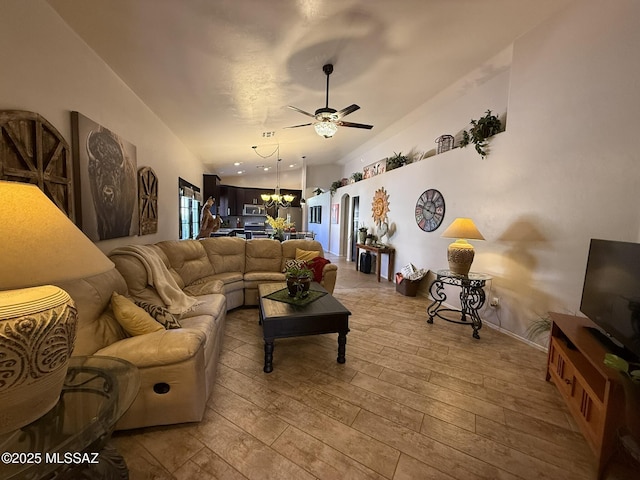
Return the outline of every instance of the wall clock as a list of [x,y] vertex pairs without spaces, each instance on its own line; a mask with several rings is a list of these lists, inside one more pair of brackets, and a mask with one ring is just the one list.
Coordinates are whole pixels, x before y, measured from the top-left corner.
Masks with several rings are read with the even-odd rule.
[[419,228],[427,232],[431,232],[437,229],[442,222],[445,212],[445,203],[444,198],[438,190],[434,189],[428,189],[420,195],[416,203],[415,212],[415,218]]

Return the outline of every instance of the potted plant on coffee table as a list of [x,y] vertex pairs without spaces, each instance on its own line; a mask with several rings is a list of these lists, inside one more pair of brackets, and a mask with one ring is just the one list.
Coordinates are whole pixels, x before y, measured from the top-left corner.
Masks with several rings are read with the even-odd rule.
[[288,291],[289,291],[289,297],[302,298],[307,297],[311,281],[313,277],[313,272],[305,261],[301,263],[296,265],[292,265],[286,268],[285,273]]

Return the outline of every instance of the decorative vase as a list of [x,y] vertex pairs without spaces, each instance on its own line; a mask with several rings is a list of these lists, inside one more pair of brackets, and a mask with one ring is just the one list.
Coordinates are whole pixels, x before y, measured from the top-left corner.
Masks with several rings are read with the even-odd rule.
[[48,412],[58,401],[75,341],[77,312],[74,303],[65,291],[52,285],[0,292],[0,369],[3,373],[0,377],[0,435],[16,430],[36,420]]
[[280,242],[284,241],[285,237],[284,236],[284,232],[282,229],[278,229],[276,230],[275,230],[272,236],[272,238],[280,241]]
[[289,297],[296,298],[302,298],[307,297],[311,281],[310,276],[302,276],[288,275],[287,278],[287,287],[289,291]]
[[365,244],[367,235],[367,232],[365,231],[359,231],[358,233],[359,243],[361,244]]

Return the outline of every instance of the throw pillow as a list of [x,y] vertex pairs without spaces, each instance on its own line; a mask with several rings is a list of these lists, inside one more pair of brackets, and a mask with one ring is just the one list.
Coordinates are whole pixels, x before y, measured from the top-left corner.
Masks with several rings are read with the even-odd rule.
[[298,248],[296,248],[296,260],[300,260],[309,261],[319,256],[319,252],[317,251],[309,251]]
[[111,305],[115,316],[117,320],[127,333],[132,336],[136,336],[151,333],[156,331],[163,330],[163,327],[157,322],[143,309],[135,305],[133,301],[113,291],[111,299]]
[[317,256],[312,261],[307,263],[309,268],[313,271],[314,275],[314,280],[319,283],[322,281],[323,268],[327,264],[332,263],[328,259]]
[[140,307],[148,313],[159,323],[166,329],[174,329],[181,328],[181,325],[176,317],[164,307],[162,306],[142,301],[135,301],[135,304]]
[[291,259],[286,261],[282,273],[286,273],[286,271],[290,268],[296,268],[300,269],[304,268],[308,268],[307,263],[307,262],[303,260]]

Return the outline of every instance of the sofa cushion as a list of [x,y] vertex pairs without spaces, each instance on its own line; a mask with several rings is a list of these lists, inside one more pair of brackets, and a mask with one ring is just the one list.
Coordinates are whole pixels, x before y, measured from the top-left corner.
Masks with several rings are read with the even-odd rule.
[[143,309],[166,329],[170,329],[181,328],[181,325],[176,317],[163,306],[139,300],[134,302],[137,306]]
[[245,272],[245,250],[246,240],[238,237],[213,237],[199,240],[205,251],[216,275],[231,272],[237,272],[241,274]]
[[279,272],[254,272],[246,273],[244,279],[244,288],[246,289],[257,288],[258,283],[264,283],[281,282],[285,281],[285,274]]
[[81,279],[57,283],[57,285],[68,293],[75,302],[78,313],[78,321],[76,329],[76,341],[72,355],[92,355],[98,350],[127,336],[124,330],[117,321],[110,306],[111,295],[115,291],[121,294],[127,294],[127,286],[124,279],[116,268],[114,268],[105,273]]
[[224,292],[224,283],[222,280],[215,278],[215,274],[211,276],[208,276],[198,280],[183,289],[185,293],[191,296],[197,296],[209,294],[222,293]]
[[299,248],[296,248],[296,254],[295,259],[298,260],[306,261],[310,261],[319,256],[318,252],[314,250],[303,250]]
[[282,273],[286,273],[290,268],[295,269],[301,269],[308,268],[307,262],[305,260],[289,259],[291,260],[286,260],[285,263]]
[[214,273],[213,269],[206,252],[201,242],[194,240],[183,240],[179,241],[161,241],[157,245],[165,254],[169,261],[170,265],[178,274],[182,280],[181,288],[191,284],[195,281]]
[[245,273],[252,272],[281,272],[282,258],[282,250],[281,243],[277,240],[260,238],[262,239],[252,239],[246,241],[246,258]]
[[127,298],[113,291],[111,301],[111,305],[117,320],[127,333],[132,336],[144,335],[156,331],[164,329],[154,318],[143,309]]

